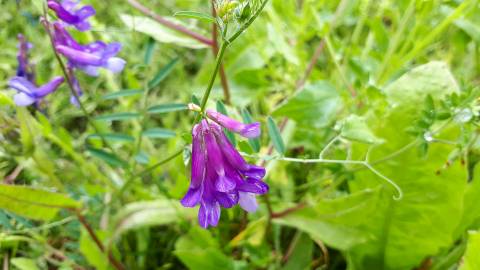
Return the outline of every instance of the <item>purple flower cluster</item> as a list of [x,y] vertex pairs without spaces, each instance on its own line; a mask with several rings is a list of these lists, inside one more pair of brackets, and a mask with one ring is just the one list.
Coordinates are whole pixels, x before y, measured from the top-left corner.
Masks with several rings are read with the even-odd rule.
[[180,203],[186,207],[193,207],[199,204],[198,220],[200,225],[205,228],[217,225],[220,217],[220,207],[230,208],[238,204],[246,211],[253,212],[257,209],[256,195],[265,194],[269,188],[262,180],[265,175],[265,169],[256,165],[248,164],[227,138],[222,127],[248,138],[260,136],[260,123],[244,124],[239,122],[217,112],[208,110],[207,114],[212,121],[204,119],[193,127],[191,183],[188,191]]
[[33,70],[33,67],[29,61],[28,54],[33,46],[31,43],[27,42],[24,36],[20,34],[18,36],[19,42],[18,47],[19,51],[17,56],[18,64],[16,75],[7,82],[8,86],[18,92],[14,97],[14,101],[17,106],[26,106],[34,104],[38,106],[43,98],[57,89],[64,81],[63,77],[56,76],[49,82],[41,86],[37,87],[35,83],[35,74]]
[[79,69],[91,76],[98,76],[99,73],[98,68],[104,68],[116,73],[122,71],[126,62],[121,58],[116,57],[122,47],[120,43],[113,43],[107,44],[101,41],[97,41],[84,45],[79,44],[69,33],[63,25],[70,25],[75,27],[82,32],[90,29],[90,25],[87,19],[95,14],[93,7],[88,5],[77,9],[76,7],[79,1],[68,0],[64,0],[60,3],[56,1],[48,0],[48,7],[55,12],[57,16],[61,21],[52,24],[54,41],[56,51],[68,59],[68,66],[72,69]]

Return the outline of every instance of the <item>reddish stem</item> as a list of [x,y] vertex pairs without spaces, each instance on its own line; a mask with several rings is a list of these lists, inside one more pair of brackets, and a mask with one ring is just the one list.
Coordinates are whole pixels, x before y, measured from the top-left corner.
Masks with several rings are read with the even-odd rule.
[[130,5],[144,14],[150,17],[159,23],[167,27],[177,31],[185,34],[200,42],[209,46],[213,46],[213,41],[181,25],[172,22],[158,15],[150,9],[135,0],[126,0]]
[[[222,87],[224,95],[224,99],[226,104],[230,104],[230,94],[228,82],[223,64],[222,64],[219,71],[221,82]],[[218,45],[218,29],[217,25],[214,21],[212,24],[212,35],[213,47],[212,45],[213,54],[217,56],[219,48]],[[216,17],[215,0],[212,0],[212,15],[214,18]]]

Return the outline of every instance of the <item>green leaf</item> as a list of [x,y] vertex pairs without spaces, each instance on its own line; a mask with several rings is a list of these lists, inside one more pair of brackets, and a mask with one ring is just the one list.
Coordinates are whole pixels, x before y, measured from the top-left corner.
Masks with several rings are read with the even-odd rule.
[[[408,130],[414,123],[426,108],[425,97],[430,94],[436,103],[445,96],[459,91],[456,81],[444,63],[432,62],[427,64],[414,68],[389,85],[384,91],[391,108],[381,115],[371,115],[368,122],[377,128],[373,131],[388,142],[377,146],[370,152],[370,160],[374,162],[395,153],[385,161],[375,165],[375,169],[391,179],[403,190],[404,195],[401,201],[393,201],[394,190],[368,170],[355,172],[354,181],[349,182],[349,190],[356,191],[383,185],[387,188],[377,204],[376,211],[368,216],[368,221],[361,230],[372,237],[368,241],[348,251],[349,265],[355,269],[410,269],[418,267],[425,258],[446,249],[456,240],[454,233],[463,214],[466,183],[466,168],[456,161],[445,169],[445,163],[452,149],[450,145],[432,143],[428,145],[429,149],[425,157],[419,156],[416,147],[404,148],[417,138],[409,134]],[[436,135],[446,139],[460,132],[460,127],[453,126]],[[354,153],[359,151],[360,146],[351,150]]]
[[127,90],[122,90],[107,94],[101,97],[101,99],[105,100],[116,99],[121,97],[125,97],[137,95],[138,95],[144,92],[142,90],[130,89],[125,89]]
[[182,17],[195,19],[202,20],[208,22],[215,22],[215,18],[208,14],[198,12],[190,11],[179,11],[174,14],[175,17]]
[[99,139],[103,138],[108,141],[123,142],[134,142],[135,140],[136,139],[132,136],[126,134],[116,133],[109,133],[105,134],[92,134],[87,137],[87,139]]
[[63,194],[45,191],[25,186],[17,186],[0,184],[0,208],[30,219],[41,220],[47,221],[53,219],[61,208],[67,208],[72,209],[80,207],[80,203],[79,203]]
[[462,263],[459,269],[460,270],[475,270],[480,269],[480,232],[476,231],[470,231],[468,235],[468,240],[467,249],[462,261]]
[[454,23],[455,25],[461,29],[474,40],[477,42],[480,42],[480,26],[470,20],[466,19],[457,19]]
[[163,104],[161,105],[156,105],[148,108],[148,113],[153,114],[162,113],[166,113],[170,112],[186,110],[188,109],[187,104]]
[[25,107],[17,107],[17,116],[18,120],[20,123],[20,139],[22,144],[23,150],[23,152],[27,155],[33,153],[35,147],[32,126],[32,117],[28,111]]
[[154,88],[160,84],[172,71],[179,59],[177,58],[175,58],[160,70],[148,84],[149,88]]
[[365,242],[369,239],[370,235],[362,230],[363,225],[369,221],[363,218],[370,215],[374,212],[379,199],[380,189],[374,190],[366,190],[352,194],[332,199],[321,199],[313,206],[296,211],[284,217],[277,219],[273,219],[275,223],[294,227],[309,234],[313,239],[317,239],[332,247],[342,250],[346,250]]
[[115,155],[104,151],[104,150],[88,147],[87,150],[92,156],[101,159],[107,163],[115,167],[124,167],[128,165],[127,162],[121,159]]
[[154,39],[150,37],[147,42],[145,53],[144,62],[147,65],[149,65],[151,62],[155,49],[155,47],[156,43]]
[[144,227],[156,226],[174,223],[178,221],[180,217],[179,213],[181,206],[178,202],[164,199],[162,200],[139,202],[128,204],[116,215],[113,227],[115,237],[119,236],[123,233],[132,230]]
[[0,105],[9,106],[14,106],[15,104],[11,98],[4,93],[2,92],[0,92]]
[[35,261],[35,260],[27,258],[18,257],[16,258],[12,258],[10,262],[14,266],[18,269],[21,270],[37,270],[39,269]]
[[268,117],[267,122],[267,126],[269,135],[275,149],[278,153],[283,155],[286,151],[284,143],[282,137],[278,128],[273,119],[274,118]]
[[343,125],[341,131],[341,136],[346,139],[354,141],[358,141],[363,143],[372,144],[376,144],[381,143],[384,141],[377,137],[370,129],[367,125],[365,118],[355,115],[350,115],[344,120]]
[[[82,228],[80,238],[79,245],[79,249],[86,259],[90,265],[94,266],[95,269],[102,270],[106,270],[110,269],[109,266],[109,262],[107,257],[103,251],[97,245],[89,234],[86,229]],[[98,231],[96,231],[97,236],[100,236]]]
[[282,267],[282,270],[306,270],[310,269],[311,261],[312,263],[313,250],[314,244],[311,238],[306,234],[300,232],[299,237],[292,241],[297,241],[294,249],[292,253],[284,267]]
[[150,129],[143,131],[142,136],[144,136],[150,138],[164,138],[162,139],[174,138],[176,135],[177,134],[173,131],[167,129],[159,128],[154,128]]
[[223,254],[216,239],[212,237],[211,233],[207,230],[203,230],[195,225],[186,236],[185,235],[179,238],[175,245],[175,249],[174,253],[180,260],[183,263],[191,270],[203,270],[207,269],[212,270],[234,270],[234,260],[229,256]]
[[320,81],[313,84],[305,85],[304,89],[298,92],[282,104],[273,112],[272,116],[283,116],[294,120],[298,123],[305,126],[313,126],[318,128],[323,127],[331,123],[335,117],[341,105],[341,99],[336,89],[327,82]]
[[[216,103],[216,110],[221,113],[228,116],[228,112],[225,106],[222,101],[218,100]],[[236,147],[236,140],[234,134],[225,128],[223,129],[227,137],[234,147],[235,145]]]
[[94,118],[95,120],[100,121],[119,121],[135,119],[140,117],[141,115],[138,113],[127,112],[124,112],[120,113],[116,113],[101,115]]
[[[121,14],[120,17],[123,22],[129,29],[133,31],[137,31],[145,34],[153,38],[159,42],[164,43],[172,43],[176,45],[189,48],[196,49],[208,48],[208,46],[194,39],[189,36],[182,33],[169,28],[149,18],[142,16],[133,16],[125,14]],[[183,25],[183,23],[173,18],[165,18],[176,24]],[[189,29],[196,32],[200,32],[199,30],[185,25]]]
[[[260,144],[260,139],[258,138],[248,139],[250,145],[254,152],[258,153],[260,150],[261,145]],[[246,124],[252,123],[254,122],[249,111],[247,109],[243,109],[241,112],[244,123],[248,123]]]

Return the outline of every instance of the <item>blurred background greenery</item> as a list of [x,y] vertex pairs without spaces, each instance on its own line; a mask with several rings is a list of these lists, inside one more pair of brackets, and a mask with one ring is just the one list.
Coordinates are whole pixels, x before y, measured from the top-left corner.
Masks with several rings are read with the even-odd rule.
[[[11,190],[2,185],[0,194],[0,252],[7,269],[113,269],[106,254],[98,247],[73,210],[53,208],[48,204],[77,208],[77,204],[65,198],[49,197],[53,191],[66,194],[82,205],[81,212],[110,253],[128,269],[480,269],[480,212],[475,201],[480,195],[480,180],[475,172],[480,155],[478,137],[478,85],[480,78],[480,8],[478,0],[334,0],[270,0],[265,9],[241,37],[228,47],[224,61],[231,102],[224,99],[222,85],[218,77],[207,107],[225,109],[232,118],[245,119],[245,114],[262,123],[262,135],[259,141],[236,139],[236,145],[252,163],[266,163],[269,198],[259,198],[260,210],[247,216],[240,208],[223,209],[219,227],[205,230],[197,225],[196,210],[182,208],[178,202],[189,186],[189,148],[160,166],[152,167],[188,145],[194,114],[182,111],[141,113],[148,107],[169,104],[184,104],[201,97],[214,68],[215,58],[211,48],[148,18],[125,1],[81,1],[95,7],[97,14],[92,20],[92,32],[71,32],[82,44],[99,39],[124,44],[119,56],[128,61],[125,70],[119,75],[104,73],[94,78],[77,73],[85,94],[81,99],[103,133],[122,135],[108,138],[116,154],[101,150],[104,146],[80,110],[69,103],[69,92],[65,84],[45,101],[41,111],[14,107],[10,101],[14,93],[6,85],[16,70],[17,34],[23,33],[34,46],[30,54],[40,84],[61,73],[44,29],[39,21],[41,1],[0,0],[0,166],[0,178],[7,184],[28,185],[49,193]],[[213,35],[211,22],[173,15],[180,10],[211,14],[210,1],[164,1],[142,0],[142,4],[155,13],[209,38]],[[266,127],[270,115],[279,128],[285,147],[281,147]],[[302,163],[303,158],[317,159],[323,149],[327,149],[320,158],[335,160],[356,160],[363,163],[322,162]],[[116,91],[146,89],[151,88],[144,104],[142,91],[126,96]],[[404,193],[400,201],[392,199],[399,194],[385,180],[395,181]],[[140,113],[112,121],[120,113]],[[143,133],[141,148],[137,149],[139,136]],[[290,163],[283,156],[294,158]]]

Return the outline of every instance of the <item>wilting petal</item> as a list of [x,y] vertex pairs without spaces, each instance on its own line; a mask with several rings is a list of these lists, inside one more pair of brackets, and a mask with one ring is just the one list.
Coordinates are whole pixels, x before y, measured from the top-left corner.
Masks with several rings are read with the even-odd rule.
[[264,194],[268,192],[269,188],[269,187],[265,182],[258,180],[246,178],[248,179],[238,185],[237,189],[240,191],[258,194]]
[[34,97],[35,93],[37,89],[35,85],[34,85],[24,77],[18,77],[18,76],[11,79],[10,79],[7,85],[12,88],[20,92],[30,96]]
[[112,57],[107,60],[105,67],[105,68],[113,72],[114,73],[118,73],[122,71],[126,63],[127,62],[123,59],[118,57]]
[[254,138],[259,136],[261,131],[260,130],[260,123],[259,122],[248,124],[244,124],[220,113],[213,110],[207,110],[207,114],[209,118],[210,118],[225,128],[231,131],[239,134],[244,137],[249,138]]
[[222,207],[226,208],[230,208],[234,206],[238,203],[239,197],[238,192],[222,193],[224,192],[216,192],[215,197],[216,199]]
[[22,92],[19,93],[15,94],[13,98],[14,98],[14,103],[18,106],[27,106],[32,104],[37,100]]
[[260,166],[252,165],[248,164],[248,169],[241,172],[245,175],[245,176],[259,180],[260,180],[265,176],[266,172],[265,168]]
[[181,204],[186,207],[193,207],[199,203],[201,199],[203,190],[203,188],[201,185],[200,187],[194,188],[190,187],[188,191],[184,197],[181,201]]
[[200,226],[204,228],[208,228],[209,224],[211,226],[217,226],[220,216],[220,206],[218,202],[212,202],[202,201],[201,205],[199,209],[198,218]]
[[239,203],[240,205],[245,211],[250,212],[254,212],[257,210],[258,206],[255,195],[251,193],[241,192],[239,192]]
[[64,78],[60,76],[56,76],[58,77],[55,77],[49,82],[45,84],[38,88],[36,92],[35,91],[35,96],[40,98],[45,96],[53,92],[64,82]]

